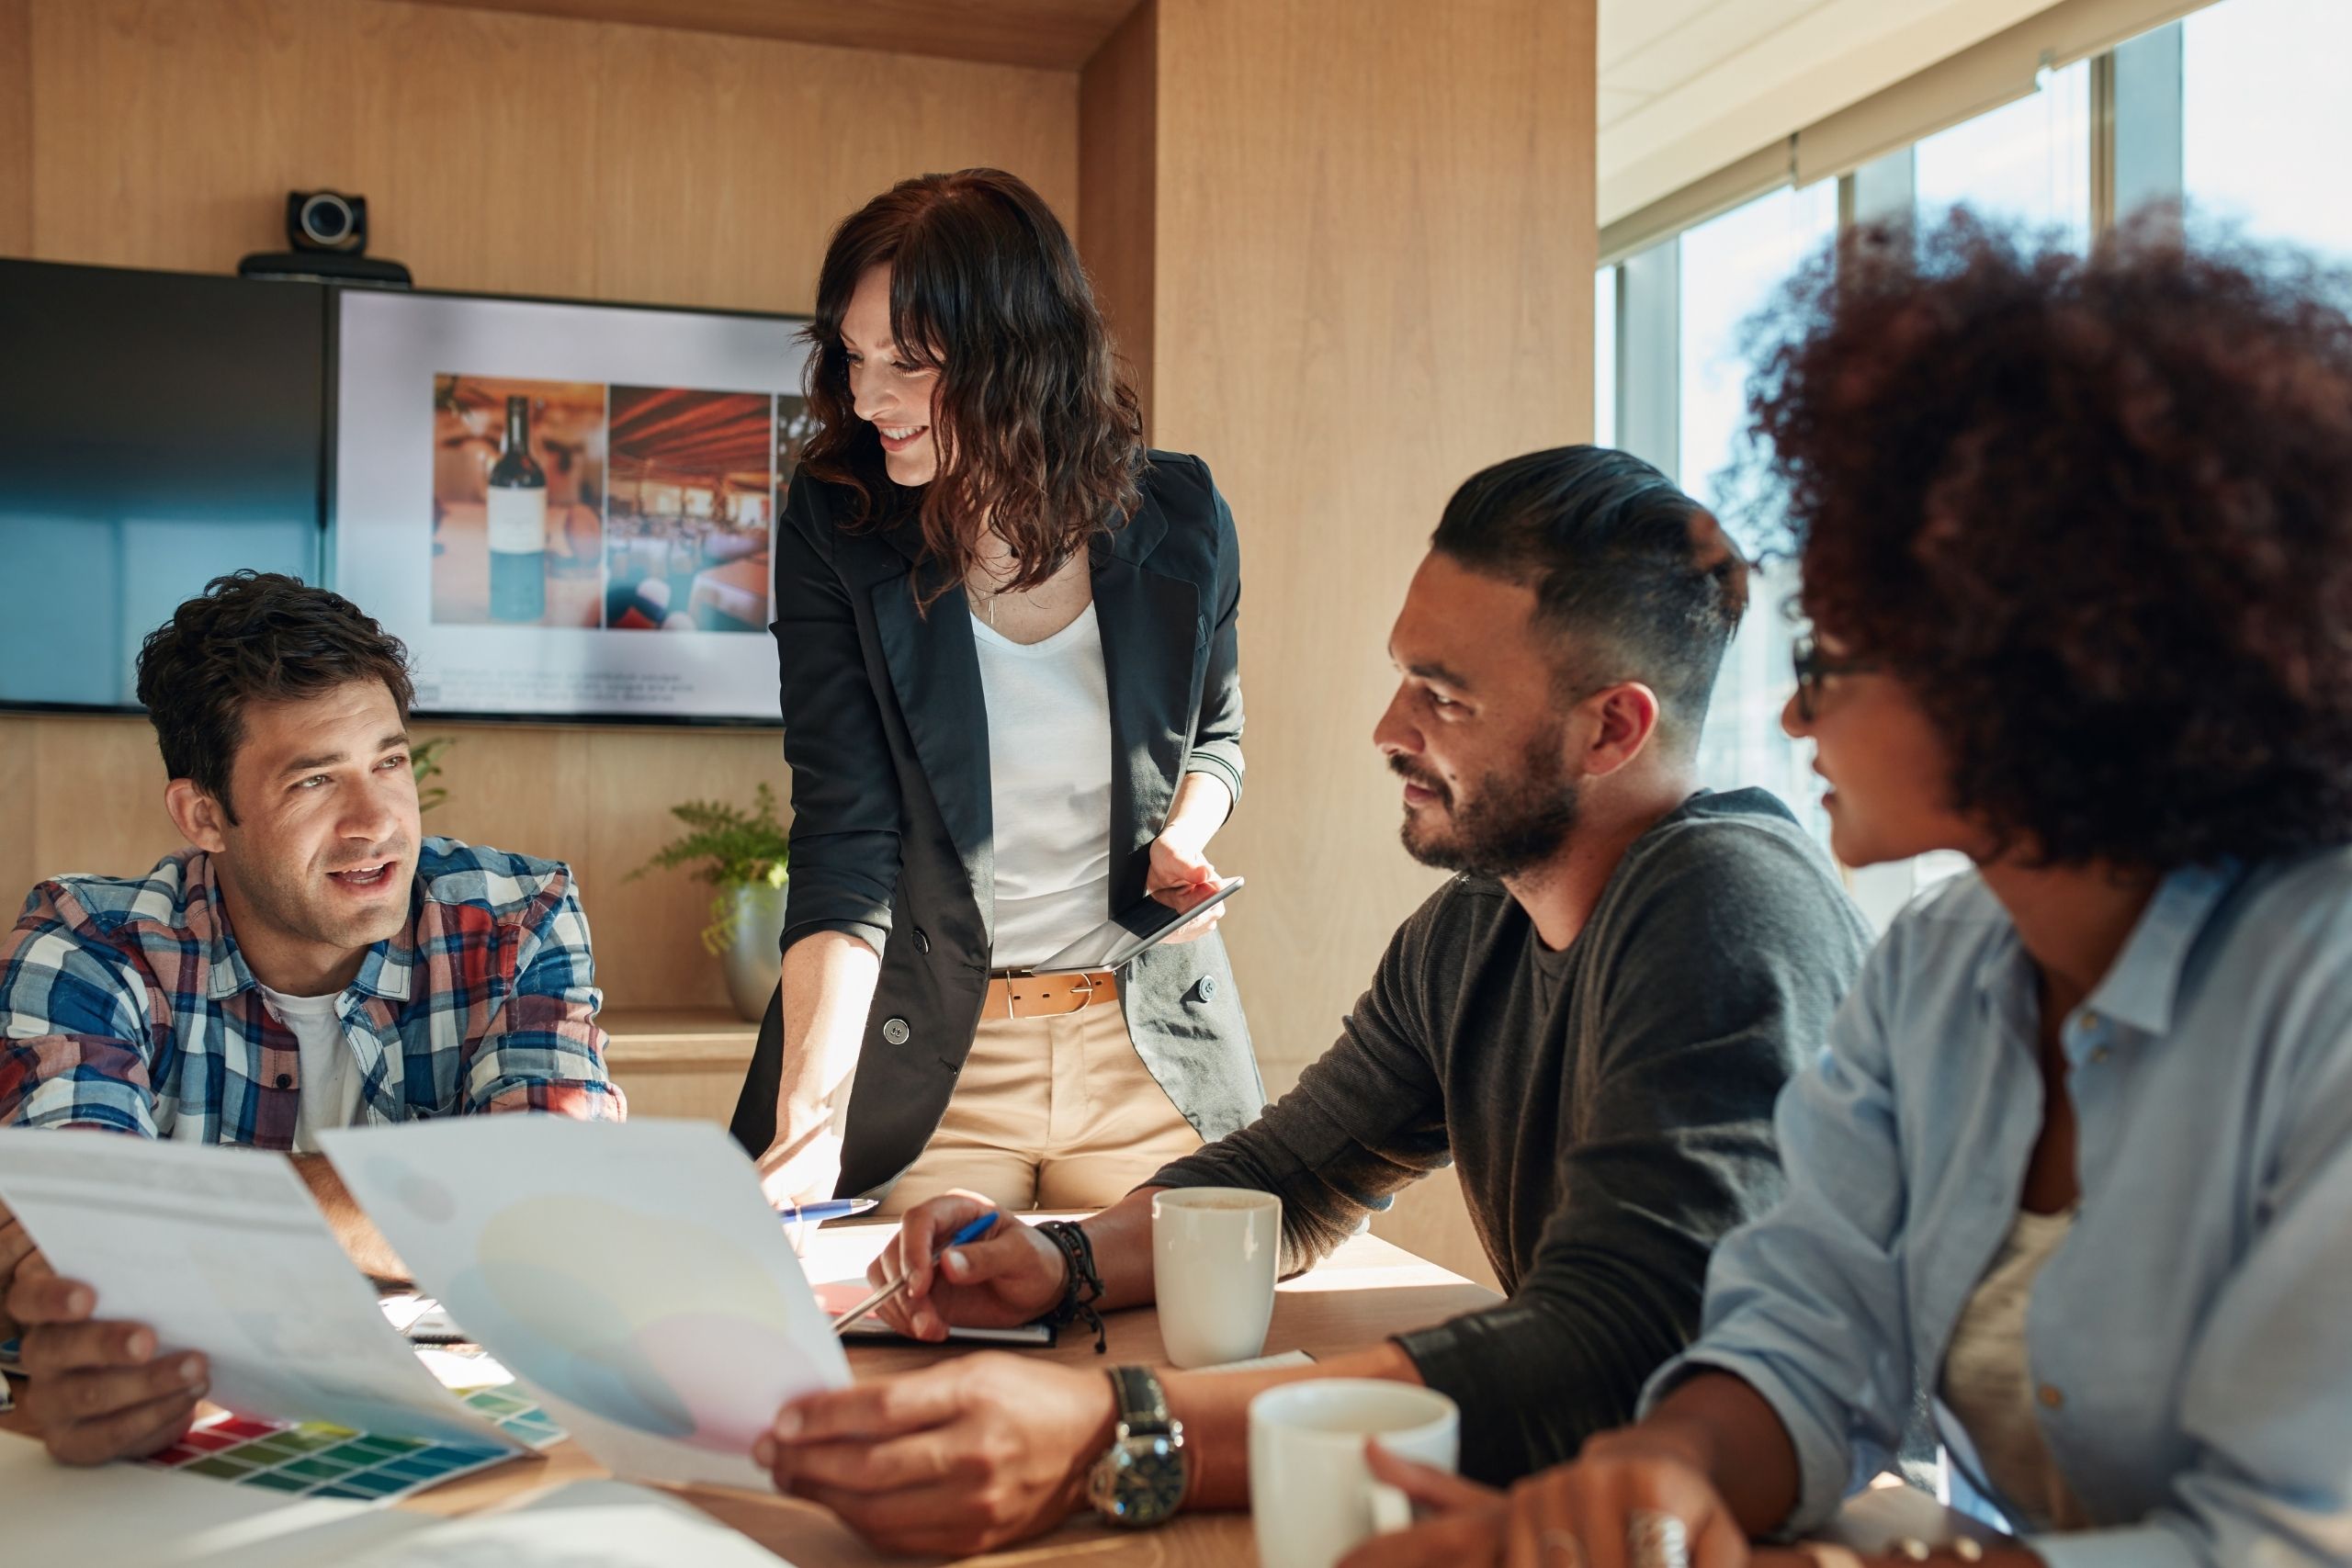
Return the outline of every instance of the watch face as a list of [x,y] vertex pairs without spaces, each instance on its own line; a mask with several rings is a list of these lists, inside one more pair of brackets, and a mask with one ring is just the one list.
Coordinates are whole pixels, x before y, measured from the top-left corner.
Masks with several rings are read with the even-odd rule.
[[1133,1436],[1118,1441],[1095,1467],[1089,1488],[1096,1510],[1111,1522],[1132,1526],[1156,1525],[1173,1516],[1181,1505],[1186,1485],[1180,1441],[1166,1435]]

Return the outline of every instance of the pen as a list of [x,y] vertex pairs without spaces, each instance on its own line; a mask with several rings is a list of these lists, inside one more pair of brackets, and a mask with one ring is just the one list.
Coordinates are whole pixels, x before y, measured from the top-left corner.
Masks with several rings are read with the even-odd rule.
[[786,1224],[800,1223],[815,1223],[851,1216],[873,1206],[872,1201],[854,1199],[831,1199],[777,1210],[780,1220]]
[[[855,1322],[904,1292],[912,1276],[906,1275],[875,1291],[834,1322],[833,1329],[837,1336]],[[950,1249],[980,1239],[991,1230],[1000,1217],[1000,1212],[989,1212],[969,1222],[953,1234],[940,1249],[942,1254]]]

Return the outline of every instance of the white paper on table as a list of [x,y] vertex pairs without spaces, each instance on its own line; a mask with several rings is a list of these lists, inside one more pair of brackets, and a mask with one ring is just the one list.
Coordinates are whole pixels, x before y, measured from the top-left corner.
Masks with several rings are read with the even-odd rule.
[[1204,1367],[1197,1371],[1214,1372],[1228,1372],[1313,1365],[1314,1358],[1303,1349],[1293,1350]]
[[197,1349],[209,1358],[210,1399],[239,1413],[289,1422],[320,1420],[384,1436],[518,1450],[515,1441],[443,1389],[382,1315],[373,1288],[349,1260],[292,1165],[280,1155],[228,1146],[175,1144],[98,1133],[20,1128],[0,1130],[0,1200],[15,1212],[57,1273],[94,1287],[101,1319],[145,1323],[166,1352]]
[[419,1346],[414,1351],[419,1361],[443,1386],[459,1393],[512,1383],[514,1376],[492,1357],[480,1350],[460,1351],[446,1348]]
[[0,1432],[0,1560],[13,1565],[72,1564],[74,1568],[338,1568],[360,1552],[425,1529],[433,1522],[424,1515],[364,1503],[305,1497],[125,1462],[91,1467],[61,1466],[32,1438]]
[[768,1488],[748,1451],[787,1398],[850,1382],[846,1360],[740,1146],[715,1123],[652,1120],[594,1123],[554,1116],[510,1114],[322,1133],[320,1143],[351,1192],[426,1289],[594,1457],[617,1475],[646,1481]]
[[552,1488],[508,1508],[443,1524],[350,1562],[348,1568],[777,1568],[782,1560],[695,1509],[642,1487],[607,1481],[582,1481]]

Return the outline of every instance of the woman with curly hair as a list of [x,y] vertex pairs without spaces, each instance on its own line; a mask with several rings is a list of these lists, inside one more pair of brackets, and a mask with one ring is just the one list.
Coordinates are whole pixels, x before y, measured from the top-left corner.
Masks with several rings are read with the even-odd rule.
[[1976,867],[1901,915],[1872,955],[1823,1054],[1779,1104],[1787,1196],[1712,1259],[1702,1338],[1648,1386],[1645,1418],[1499,1497],[1379,1462],[1451,1516],[1363,1551],[1357,1563],[1840,1564],[1858,1561],[1842,1548],[1747,1544],[1824,1525],[1851,1484],[1883,1468],[1916,1409],[1931,1408],[1960,1498],[1998,1510],[2021,1541],[1871,1559],[2128,1568],[2352,1562],[2352,333],[2338,280],[2284,253],[2183,240],[2175,216],[2134,225],[2086,257],[2038,249],[1963,216],[1930,236],[1875,233],[1801,279],[1780,310],[1750,400],[1800,546],[1803,605],[1815,626],[1783,722],[1816,746],[1837,852],[1850,865],[1959,849]]
[[820,274],[807,389],[816,423],[777,529],[775,593],[782,710],[795,808],[782,974],[733,1122],[778,1201],[886,1192],[891,1212],[958,1187],[1014,1208],[1091,1208],[1114,1201],[1159,1167],[1254,1117],[1264,1098],[1212,908],[1119,971],[1033,975],[1032,968],[1148,893],[1184,909],[1217,886],[1206,847],[1240,793],[1242,711],[1237,658],[1238,549],[1231,515],[1198,458],[1144,450],[1137,400],[1121,379],[1087,277],[1065,230],[1030,186],[1002,171],[976,169],[905,180],[846,220],[833,234]]

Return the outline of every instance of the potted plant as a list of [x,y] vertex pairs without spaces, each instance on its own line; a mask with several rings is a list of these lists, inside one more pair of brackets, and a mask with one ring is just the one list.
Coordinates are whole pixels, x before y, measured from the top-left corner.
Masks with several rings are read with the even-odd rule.
[[416,743],[411,750],[412,769],[417,785],[420,816],[447,802],[450,793],[445,785],[429,782],[443,773],[441,759],[455,741],[455,737],[436,737]]
[[764,782],[756,787],[754,807],[748,813],[731,804],[695,800],[673,807],[671,814],[689,829],[659,850],[628,876],[631,881],[651,870],[694,866],[693,875],[717,889],[710,907],[711,922],[699,933],[706,951],[721,957],[730,998],[741,1017],[753,1022],[762,1019],[777,979],[787,879],[788,831],[777,819],[774,791]]

